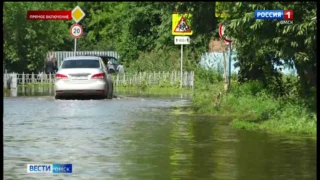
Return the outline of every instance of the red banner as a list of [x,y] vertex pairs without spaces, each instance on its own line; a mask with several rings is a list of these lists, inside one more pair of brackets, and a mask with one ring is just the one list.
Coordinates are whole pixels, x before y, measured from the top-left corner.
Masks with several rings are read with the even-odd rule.
[[72,18],[71,11],[51,11],[43,10],[40,10],[36,11],[28,11],[27,14],[27,19],[30,20],[72,20]]

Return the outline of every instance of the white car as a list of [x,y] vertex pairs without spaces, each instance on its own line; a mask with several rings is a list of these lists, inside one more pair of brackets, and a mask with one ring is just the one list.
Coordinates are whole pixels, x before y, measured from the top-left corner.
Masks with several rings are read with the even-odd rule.
[[102,98],[113,99],[113,84],[112,77],[109,73],[103,61],[100,57],[94,56],[76,56],[74,57],[69,57],[64,59],[59,69],[56,74],[55,89],[55,98],[58,99],[68,96],[82,95],[95,96]]

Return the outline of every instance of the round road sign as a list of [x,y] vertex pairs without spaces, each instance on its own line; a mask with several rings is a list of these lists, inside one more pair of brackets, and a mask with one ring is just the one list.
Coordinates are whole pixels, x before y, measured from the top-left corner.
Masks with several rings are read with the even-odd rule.
[[75,24],[71,26],[70,30],[70,34],[75,38],[79,38],[81,37],[83,33],[83,29],[81,25],[77,24]]
[[232,41],[231,39],[225,36],[225,30],[226,26],[223,24],[222,23],[219,27],[219,34],[222,39],[229,43],[233,42]]

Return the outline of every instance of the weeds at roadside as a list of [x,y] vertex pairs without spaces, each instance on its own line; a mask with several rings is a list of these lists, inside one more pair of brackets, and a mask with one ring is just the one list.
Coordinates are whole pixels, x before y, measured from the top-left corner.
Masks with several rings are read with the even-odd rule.
[[282,98],[277,98],[273,96],[258,82],[248,82],[241,85],[233,82],[231,84],[231,91],[227,94],[223,94],[220,106],[214,106],[216,97],[219,92],[223,91],[224,82],[218,79],[213,79],[202,77],[204,73],[196,74],[202,81],[198,83],[197,89],[195,91],[193,101],[195,113],[210,114],[223,115],[235,117],[231,123],[232,127],[243,129],[252,130],[286,133],[293,133],[315,135],[316,133],[316,125],[317,121],[315,112],[310,110],[308,107],[312,105],[312,102],[308,104],[302,100],[297,99],[295,90],[289,89],[287,93],[288,95]]

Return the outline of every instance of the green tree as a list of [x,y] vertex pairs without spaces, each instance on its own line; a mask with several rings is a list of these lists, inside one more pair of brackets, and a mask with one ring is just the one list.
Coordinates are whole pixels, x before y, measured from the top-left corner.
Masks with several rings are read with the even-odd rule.
[[51,9],[61,10],[68,9],[63,3],[41,2],[29,2],[25,3],[13,2],[5,2],[4,7],[4,61],[7,69],[19,72],[30,72],[43,69],[46,52],[63,49],[67,50],[70,49],[68,45],[69,43],[69,29],[68,24],[64,21],[30,21],[26,20],[27,12],[28,10]]
[[[250,3],[244,2],[224,3],[224,9],[229,11],[231,16],[223,22],[229,22],[229,27],[227,32],[233,39],[238,55],[240,70],[240,81],[256,79],[263,80],[271,77],[271,79],[278,76],[275,70],[272,65],[279,63],[279,59],[283,59],[287,65],[293,65],[297,70],[300,79],[301,95],[310,95],[312,88],[316,86],[316,4],[312,2],[261,2]],[[254,20],[254,10],[261,10],[264,9],[293,9],[295,14],[294,25],[283,25],[278,21],[274,21]],[[271,81],[266,82],[271,84]]]

